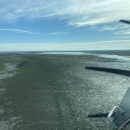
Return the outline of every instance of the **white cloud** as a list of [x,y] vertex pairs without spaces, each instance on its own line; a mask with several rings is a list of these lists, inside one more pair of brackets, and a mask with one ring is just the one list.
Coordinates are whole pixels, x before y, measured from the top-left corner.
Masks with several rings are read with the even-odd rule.
[[35,19],[42,18],[50,18],[57,17],[57,18],[66,20],[68,24],[69,25],[77,27],[80,27],[88,25],[95,25],[112,22],[118,21],[121,19],[128,19],[129,17],[130,7],[129,9],[130,1],[128,0],[114,0],[110,1],[98,0],[60,0],[62,1],[56,0],[19,0],[21,1],[15,0],[8,1],[6,0],[1,0],[0,3],[0,13],[1,21],[13,22],[19,20],[19,18]]
[[[130,35],[130,29],[125,29],[127,30],[123,30],[116,33],[118,36],[118,34],[123,35]],[[129,36],[129,38],[130,38],[130,37]]]
[[129,24],[118,23],[112,24],[114,23],[110,23],[106,25],[102,24],[104,25],[98,25],[91,27],[92,30],[96,30],[101,32],[102,31],[114,31],[115,29],[116,33],[115,31],[114,34],[119,35],[123,37],[125,37],[122,35],[124,35],[128,36],[130,33],[130,28],[129,30],[130,26]]
[[130,39],[130,36],[128,35],[123,35],[116,38],[120,39]]
[[13,29],[8,29],[0,28],[1,31],[9,31],[17,33],[21,33],[32,34],[43,34],[41,33],[36,33],[32,32],[29,30],[25,30]]
[[41,33],[33,32],[29,30],[24,30],[14,29],[0,28],[1,31],[10,31],[16,33],[22,33],[31,34],[35,34],[48,35],[61,35],[66,34],[66,35],[70,33],[68,31],[60,32],[54,32],[50,33],[46,34],[48,33],[45,34]]
[[61,43],[63,44],[59,43],[31,43],[33,44],[27,43],[18,43],[16,44],[14,43],[10,44],[12,43],[4,44],[0,44],[0,51],[38,51],[55,50],[122,50],[129,49],[130,47],[130,40],[116,40],[112,41],[106,41],[90,42],[73,43]]
[[116,24],[112,24],[111,26],[111,24],[99,26],[94,26],[90,28],[96,30],[101,31],[108,31],[119,30],[120,28],[120,30],[124,29],[128,29],[129,26],[127,24],[117,23]]
[[66,35],[70,33],[66,31],[62,32],[53,32],[45,35],[61,35],[65,34]]

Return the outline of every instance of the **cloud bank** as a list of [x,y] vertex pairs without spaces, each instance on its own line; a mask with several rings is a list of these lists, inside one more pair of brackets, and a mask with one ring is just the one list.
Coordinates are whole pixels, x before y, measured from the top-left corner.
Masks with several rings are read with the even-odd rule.
[[61,0],[63,1],[55,0],[19,0],[21,1],[15,0],[10,0],[12,1],[6,0],[1,0],[0,3],[0,15],[1,19],[0,21],[12,22],[16,22],[22,18],[31,20],[36,19],[53,18],[57,18],[60,20],[66,20],[67,24],[71,26],[80,27],[90,25],[96,25],[118,21],[121,19],[128,19],[129,17],[130,7],[129,9],[130,1],[128,0],[114,0],[110,1],[98,0]]
[[72,43],[61,43],[63,44],[59,43],[31,43],[33,44],[27,43],[16,43],[18,44],[12,43],[4,44],[0,44],[0,51],[41,51],[56,50],[60,50],[58,51],[65,50],[126,50],[130,48],[130,40],[115,40],[113,41],[104,41],[92,42],[88,42]]

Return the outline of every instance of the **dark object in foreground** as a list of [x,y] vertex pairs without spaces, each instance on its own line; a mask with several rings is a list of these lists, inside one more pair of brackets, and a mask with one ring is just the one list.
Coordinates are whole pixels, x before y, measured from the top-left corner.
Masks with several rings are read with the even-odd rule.
[[125,23],[130,24],[130,21],[126,20],[121,20],[119,21]]
[[87,67],[84,69],[88,69],[98,71],[110,73],[122,75],[126,76],[130,76],[130,71],[128,70],[124,70],[112,68],[108,68],[96,67]]
[[109,122],[112,127],[112,130],[130,130],[130,89],[129,87],[121,102],[119,106],[115,106],[108,115],[108,117],[107,117]]

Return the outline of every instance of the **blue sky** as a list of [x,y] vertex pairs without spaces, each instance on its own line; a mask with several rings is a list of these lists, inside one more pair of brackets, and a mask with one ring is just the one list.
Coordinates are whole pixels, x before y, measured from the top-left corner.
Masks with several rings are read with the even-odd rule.
[[15,0],[1,0],[0,3],[0,51],[31,51],[54,50],[91,50],[124,49],[130,49],[130,26],[119,22],[120,19],[125,19],[130,20],[130,7],[129,9],[130,1],[128,0],[115,0],[111,1],[99,0],[61,0],[63,1],[55,0],[19,0],[21,1]]

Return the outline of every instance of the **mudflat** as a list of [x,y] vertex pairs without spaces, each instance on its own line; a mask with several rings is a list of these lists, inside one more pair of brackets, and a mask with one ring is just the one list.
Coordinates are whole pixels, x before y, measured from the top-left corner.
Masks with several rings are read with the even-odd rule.
[[115,59],[99,57],[95,55],[68,55],[34,54],[0,54],[0,130],[109,130],[109,125],[106,119],[107,114],[114,106],[119,104],[122,98],[129,86],[130,80],[129,76],[130,72],[129,63],[120,62]]

